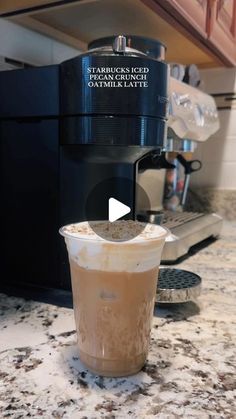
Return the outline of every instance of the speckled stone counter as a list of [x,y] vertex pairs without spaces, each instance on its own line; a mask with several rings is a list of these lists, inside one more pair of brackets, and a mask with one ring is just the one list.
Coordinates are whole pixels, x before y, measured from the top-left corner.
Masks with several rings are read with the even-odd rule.
[[226,220],[235,221],[236,217],[236,189],[228,190],[213,188],[202,187],[200,188],[194,188],[188,191],[186,206],[185,210],[190,211],[204,213],[216,213],[221,216]]
[[155,311],[148,362],[140,373],[129,378],[110,379],[91,375],[78,360],[73,310],[4,295],[0,294],[0,418],[61,418],[65,419],[100,418],[153,418],[170,419],[174,418],[229,419],[236,418],[236,352],[235,348],[236,336],[236,224],[230,223],[224,225],[221,239],[192,256],[178,266],[195,272],[201,276],[203,281],[202,294],[197,303],[189,303],[164,308],[158,307]]

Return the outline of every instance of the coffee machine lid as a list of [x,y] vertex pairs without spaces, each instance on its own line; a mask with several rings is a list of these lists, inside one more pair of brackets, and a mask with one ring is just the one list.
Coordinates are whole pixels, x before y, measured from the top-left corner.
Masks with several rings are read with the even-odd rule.
[[165,57],[166,48],[164,44],[157,40],[145,37],[133,35],[114,35],[97,39],[89,43],[88,46],[89,53],[93,52],[95,53],[100,51],[100,53],[104,52],[109,53],[124,53],[128,55],[144,55],[153,59],[160,61],[164,61]]

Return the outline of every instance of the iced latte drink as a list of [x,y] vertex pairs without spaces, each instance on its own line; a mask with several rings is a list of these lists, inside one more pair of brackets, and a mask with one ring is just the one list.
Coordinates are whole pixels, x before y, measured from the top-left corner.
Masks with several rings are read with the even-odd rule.
[[[74,311],[78,338],[79,357],[86,367],[96,374],[115,377],[130,375],[139,371],[145,363],[148,351],[149,341],[156,291],[158,271],[161,255],[167,231],[159,226],[147,224],[140,234],[135,237],[135,229],[140,232],[140,223],[133,221],[119,221],[112,223],[105,222],[84,222],[63,227],[60,232],[65,238],[69,257],[72,283]],[[132,230],[133,238],[126,241],[127,233]],[[96,223],[95,232],[101,231],[101,236],[95,233],[91,226]]]

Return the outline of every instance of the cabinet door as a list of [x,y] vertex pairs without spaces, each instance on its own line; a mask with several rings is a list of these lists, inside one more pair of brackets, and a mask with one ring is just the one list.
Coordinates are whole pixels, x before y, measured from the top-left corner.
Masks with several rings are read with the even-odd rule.
[[184,26],[190,26],[193,28],[205,38],[207,37],[206,29],[207,19],[207,14],[208,0],[167,0],[163,1],[159,1],[160,6],[164,8],[170,12],[174,17],[183,22]]
[[209,40],[213,46],[217,48],[220,54],[226,58],[226,64],[231,64],[236,65],[236,0],[214,0],[210,2],[210,8],[209,12],[210,16],[209,29]]

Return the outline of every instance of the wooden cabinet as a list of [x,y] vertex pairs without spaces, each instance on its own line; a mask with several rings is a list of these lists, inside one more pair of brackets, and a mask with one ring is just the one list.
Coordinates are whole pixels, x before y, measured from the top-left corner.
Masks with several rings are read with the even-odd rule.
[[207,37],[207,18],[208,4],[208,0],[165,0],[164,2],[162,1],[158,2],[167,10],[174,15],[179,14],[179,17],[185,20],[187,25],[189,24],[199,32],[204,38]]
[[78,49],[85,50],[87,45],[91,40],[116,33],[129,33],[161,40],[166,44],[168,54],[167,59],[171,61],[178,61],[187,64],[194,62],[198,65],[205,67],[221,65],[236,66],[236,0],[67,0],[0,0],[0,16],[4,16],[17,23],[53,37]]
[[217,0],[213,1],[209,1],[209,20],[208,33],[209,45],[216,49],[220,55],[228,61],[232,62],[232,64],[236,65],[236,0]]
[[149,0],[155,2],[164,10],[168,13],[167,19],[175,18],[176,22],[182,26],[183,30],[186,30],[195,37],[197,42],[201,42],[205,46],[226,65],[232,65],[236,66],[236,0],[153,0]]

